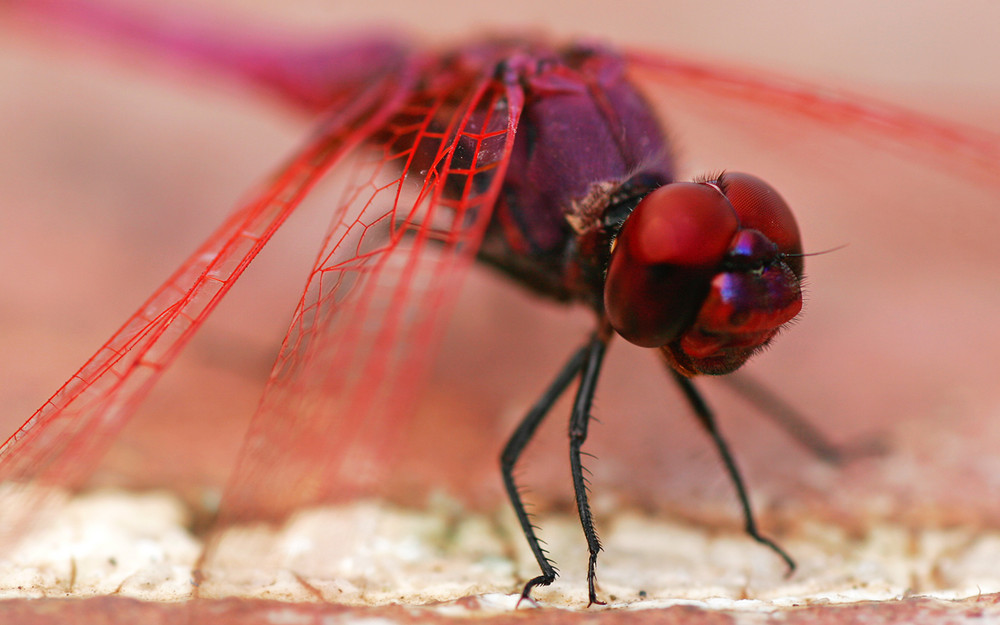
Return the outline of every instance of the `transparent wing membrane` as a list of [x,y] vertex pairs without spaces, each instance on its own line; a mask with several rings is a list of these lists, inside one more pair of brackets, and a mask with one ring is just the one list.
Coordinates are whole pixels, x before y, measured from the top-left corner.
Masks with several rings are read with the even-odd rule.
[[85,42],[94,46],[107,45],[118,51],[125,49],[174,66],[228,81],[241,82],[267,90],[287,102],[313,112],[325,111],[332,101],[356,94],[375,77],[400,71],[411,55],[402,37],[383,34],[301,42],[244,24],[233,24],[226,28],[204,24],[183,15],[133,13],[115,5],[71,0],[7,0],[0,8],[0,12],[25,16],[29,22],[83,36]]
[[343,496],[374,485],[390,461],[393,439],[405,430],[407,411],[428,369],[441,324],[458,292],[458,282],[473,259],[503,178],[518,113],[504,85],[484,79],[421,93],[389,123],[355,169],[355,182],[347,191],[312,273],[275,367],[222,507],[225,520],[280,516],[300,506]]
[[256,196],[236,210],[216,232],[160,287],[98,352],[0,447],[0,480],[32,480],[49,485],[79,487],[147,392],[264,245],[324,173],[347,152],[383,125],[405,92],[405,78],[383,79],[332,109],[319,130]]
[[908,149],[907,156],[932,161],[935,166],[961,171],[963,176],[982,176],[995,184],[1000,182],[1000,135],[977,128],[939,119],[852,92],[825,89],[802,81],[760,72],[755,73],[637,50],[627,55],[639,84],[657,84],[704,93],[715,99],[762,107],[809,119],[818,124],[831,126],[869,141],[876,139],[898,145],[921,147],[918,153]]

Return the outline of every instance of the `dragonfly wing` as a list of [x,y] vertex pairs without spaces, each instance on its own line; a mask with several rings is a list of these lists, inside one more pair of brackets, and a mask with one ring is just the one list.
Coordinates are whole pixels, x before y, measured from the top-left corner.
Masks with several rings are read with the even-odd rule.
[[493,78],[491,67],[477,78],[436,79],[398,114],[368,147],[344,196],[296,312],[222,503],[222,523],[259,518],[279,518],[298,507],[351,495],[377,481],[404,429],[415,394],[425,377],[443,321],[457,295],[459,282],[474,258],[503,181],[521,105],[520,89]]
[[146,393],[265,244],[313,186],[343,155],[380,128],[399,106],[407,92],[408,76],[377,81],[332,111],[306,145],[255,196],[232,213],[225,223],[179,268],[99,350],[96,354],[0,447],[0,481],[34,479],[44,483],[72,487],[80,485]]
[[784,115],[798,116],[868,140],[878,138],[920,148],[920,153],[907,152],[908,156],[916,158],[933,158],[934,165],[963,170],[963,175],[979,173],[994,179],[1000,177],[1000,135],[977,128],[925,115],[857,93],[827,89],[820,86],[781,76],[696,62],[661,54],[638,51],[632,51],[626,55],[638,84],[662,84],[674,88],[699,91],[733,106],[737,103],[766,108]]
[[33,22],[83,35],[88,43],[111,47],[118,53],[129,50],[229,81],[239,80],[268,90],[293,105],[315,112],[323,110],[339,98],[355,93],[376,78],[401,71],[411,57],[404,37],[390,34],[366,35],[329,40],[289,43],[290,37],[281,38],[247,27],[222,29],[206,25],[212,21],[187,14],[124,10],[120,7],[72,0],[9,0],[0,11],[22,16]]

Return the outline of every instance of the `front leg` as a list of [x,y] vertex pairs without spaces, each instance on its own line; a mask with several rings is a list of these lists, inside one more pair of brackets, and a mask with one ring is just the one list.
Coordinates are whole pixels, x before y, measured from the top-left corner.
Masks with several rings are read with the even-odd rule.
[[597,556],[601,549],[601,544],[594,525],[593,517],[588,500],[588,481],[584,475],[581,457],[583,444],[586,440],[592,402],[600,369],[607,345],[607,340],[596,335],[586,349],[586,361],[574,404],[569,427],[571,469],[578,512],[586,539],[589,553],[588,576],[588,607],[593,604],[605,605],[605,602],[598,600],[596,594],[596,570]]
[[523,533],[541,569],[541,575],[531,579],[525,584],[518,604],[525,599],[531,601],[530,592],[536,586],[545,586],[551,584],[557,576],[557,571],[537,538],[534,527],[524,505],[513,475],[513,470],[522,452],[533,436],[538,427],[553,405],[585,365],[593,340],[573,355],[538,401],[520,423],[503,450],[501,457],[501,471],[506,491],[519,521]]

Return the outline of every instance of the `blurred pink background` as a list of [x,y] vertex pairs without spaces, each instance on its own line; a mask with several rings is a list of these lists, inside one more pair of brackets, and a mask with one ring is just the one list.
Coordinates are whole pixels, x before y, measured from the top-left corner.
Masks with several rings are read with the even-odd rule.
[[[804,511],[854,522],[887,517],[915,522],[1000,522],[999,394],[994,380],[1000,363],[998,264],[998,180],[940,170],[918,150],[886,152],[879,142],[768,113],[694,99],[667,102],[657,95],[689,173],[722,168],[750,170],[778,187],[797,211],[808,249],[821,250],[848,243],[847,249],[808,260],[809,292],[805,316],[750,368],[839,441],[880,433],[893,451],[839,470],[821,465],[714,381],[705,384],[762,512],[789,523]],[[236,203],[302,140],[310,124],[257,96],[123,57],[83,53],[72,39],[59,45],[0,23],[0,427],[11,432],[94,351]],[[245,22],[291,33],[328,33],[390,23],[435,46],[513,27],[565,37],[578,35],[793,75],[823,85],[844,87],[968,124],[1000,131],[1000,43],[991,30],[1000,20],[1000,7],[985,2],[957,13],[935,3],[691,3],[644,2],[583,5],[576,2],[410,3],[253,2],[172,3],[170,10],[200,12],[226,26]],[[274,355],[315,247],[315,231],[328,217],[294,221],[241,282],[144,407],[143,421],[110,456],[104,479],[136,474],[135,463],[161,455],[158,473],[141,472],[140,482],[170,484],[195,498],[223,479]],[[424,404],[425,420],[451,428],[447,436],[414,439],[415,461],[428,481],[454,482],[476,502],[495,502],[499,481],[494,459],[513,425],[589,329],[588,314],[538,303],[481,271],[471,276]],[[616,343],[598,394],[591,441],[598,507],[625,501],[738,523],[735,501],[708,445],[652,356]],[[565,410],[553,415],[524,472],[541,502],[566,502],[571,493],[565,463]],[[162,11],[162,3],[129,3]]]

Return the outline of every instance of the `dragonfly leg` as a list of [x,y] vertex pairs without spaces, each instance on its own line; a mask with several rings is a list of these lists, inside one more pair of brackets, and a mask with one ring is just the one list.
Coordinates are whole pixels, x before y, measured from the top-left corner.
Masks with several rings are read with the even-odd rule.
[[586,349],[586,361],[574,404],[569,428],[570,446],[570,462],[578,511],[589,551],[588,575],[588,606],[594,604],[605,605],[596,598],[596,566],[598,554],[601,550],[601,544],[594,525],[593,517],[588,500],[588,481],[584,475],[582,463],[582,446],[586,439],[591,406],[603,358],[607,345],[607,340],[596,335]]
[[675,371],[671,370],[675,380],[680,387],[699,420],[711,437],[738,495],[745,522],[745,532],[757,542],[769,548],[785,561],[788,568],[786,576],[791,575],[796,567],[795,563],[789,555],[772,540],[762,535],[757,528],[750,505],[749,498],[738,468],[725,440],[719,431],[713,413],[691,381],[686,377]]
[[589,341],[587,345],[575,352],[554,380],[520,423],[507,443],[501,455],[501,471],[506,491],[519,521],[521,528],[541,570],[541,574],[527,582],[522,590],[520,602],[526,599],[531,601],[530,592],[536,586],[546,586],[554,581],[558,573],[536,535],[535,528],[527,512],[513,475],[513,469],[522,452],[534,435],[536,430],[553,405],[580,372],[584,365],[591,346]]

